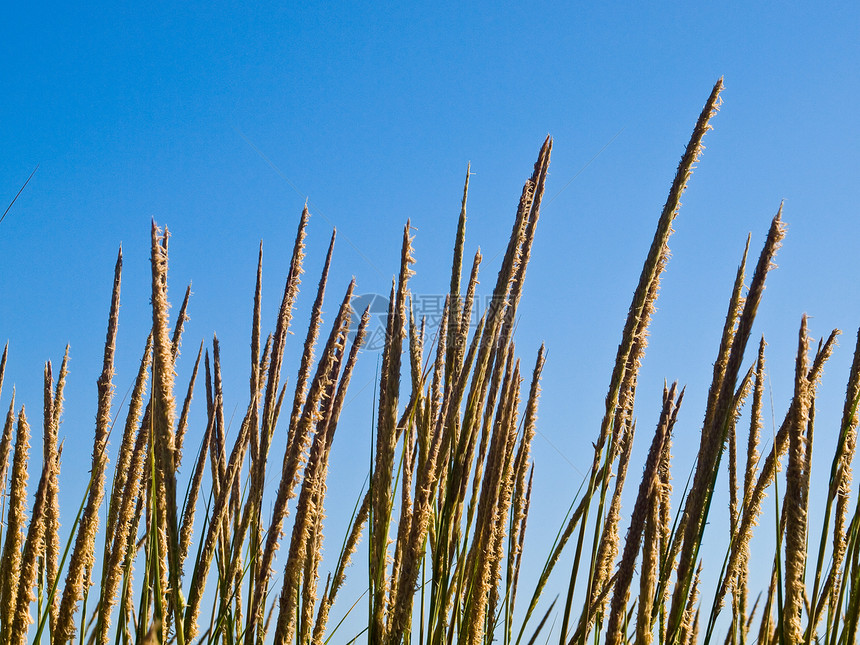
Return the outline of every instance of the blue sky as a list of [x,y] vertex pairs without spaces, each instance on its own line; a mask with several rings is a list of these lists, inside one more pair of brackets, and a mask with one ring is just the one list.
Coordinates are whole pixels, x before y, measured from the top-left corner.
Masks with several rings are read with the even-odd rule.
[[[194,293],[178,377],[187,378],[198,342],[218,332],[228,375],[227,406],[244,405],[248,334],[257,245],[263,239],[265,318],[272,327],[298,214],[307,198],[311,212],[307,272],[295,329],[301,331],[332,226],[338,227],[327,318],[354,274],[358,293],[384,293],[397,266],[402,225],[411,217],[416,245],[416,294],[444,293],[466,162],[472,163],[466,249],[483,249],[485,288],[493,283],[522,184],[547,133],[554,135],[553,161],[517,333],[518,350],[528,364],[542,341],[549,347],[535,455],[537,466],[531,539],[541,554],[586,468],[627,306],[671,179],[698,112],[717,78],[725,76],[724,102],[682,207],[640,383],[637,412],[641,429],[654,428],[663,378],[688,385],[676,437],[677,478],[691,466],[731,282],[749,231],[756,254],[781,199],[790,231],[767,290],[753,338],[766,334],[775,414],[781,418],[790,394],[797,326],[804,311],[817,337],[838,326],[846,333],[822,383],[817,446],[819,475],[825,479],[860,314],[856,259],[860,194],[856,110],[860,96],[860,7],[855,3],[738,3],[534,3],[512,6],[437,2],[427,6],[239,3],[35,4],[6,8],[1,46],[2,56],[0,199],[6,206],[37,163],[40,169],[0,227],[0,341],[10,340],[10,360],[0,407],[7,407],[13,383],[32,416],[39,416],[42,361],[58,363],[68,342],[72,358],[65,419],[64,491],[85,485],[113,262],[121,242],[125,258],[117,372],[116,409],[135,372],[148,327],[149,229],[151,218],[171,229],[171,289],[176,305],[189,281]],[[332,539],[340,539],[339,512],[351,507],[365,468],[350,456],[367,448],[375,354],[366,351],[335,451],[329,510]],[[284,369],[292,379],[300,339],[295,336]]]

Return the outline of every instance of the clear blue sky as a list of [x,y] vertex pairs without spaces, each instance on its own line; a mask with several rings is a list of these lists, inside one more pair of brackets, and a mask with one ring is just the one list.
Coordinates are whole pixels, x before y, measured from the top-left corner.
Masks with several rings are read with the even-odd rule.
[[[811,333],[846,332],[822,383],[817,449],[820,478],[831,453],[860,311],[857,265],[860,131],[856,118],[860,95],[860,6],[846,2],[815,6],[805,3],[528,3],[505,9],[489,3],[436,3],[427,8],[357,4],[211,4],[39,3],[6,8],[1,42],[2,60],[0,195],[4,209],[37,163],[40,169],[0,227],[0,341],[10,340],[10,360],[0,408],[7,407],[13,383],[33,418],[40,414],[42,361],[58,363],[68,342],[72,358],[65,419],[64,492],[85,486],[113,263],[121,242],[125,257],[116,382],[116,407],[133,377],[148,327],[150,218],[171,229],[171,291],[176,307],[188,282],[194,293],[178,376],[186,379],[199,341],[218,332],[227,371],[227,407],[242,406],[247,386],[247,344],[257,244],[264,240],[265,321],[272,326],[298,213],[307,197],[311,212],[308,268],[295,329],[301,330],[333,224],[338,232],[327,319],[353,274],[360,293],[385,292],[397,265],[402,227],[408,217],[416,228],[416,294],[444,293],[466,162],[473,164],[466,240],[470,254],[479,244],[485,257],[483,286],[492,285],[522,185],[546,133],[554,135],[553,159],[516,342],[527,364],[543,341],[549,349],[535,453],[537,469],[530,539],[541,554],[586,468],[627,306],[678,160],[713,82],[725,75],[724,103],[682,208],[639,386],[639,459],[647,446],[664,377],[689,386],[676,435],[677,478],[691,466],[731,282],[749,231],[757,254],[770,219],[784,198],[788,237],[771,278],[753,337],[766,335],[775,410],[780,419],[789,397],[800,314],[811,314]],[[328,510],[331,539],[341,537],[340,513],[352,504],[366,467],[351,456],[366,453],[376,355],[366,352],[336,444]],[[300,339],[294,336],[284,373],[292,379]]]

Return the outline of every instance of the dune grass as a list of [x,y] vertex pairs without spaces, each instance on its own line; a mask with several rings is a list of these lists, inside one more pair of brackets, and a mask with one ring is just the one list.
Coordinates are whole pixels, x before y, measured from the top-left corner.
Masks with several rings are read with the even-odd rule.
[[[177,383],[176,367],[190,291],[171,322],[168,297],[168,233],[151,224],[152,320],[128,403],[120,412],[112,399],[123,255],[117,257],[103,359],[90,474],[74,523],[60,534],[58,501],[62,464],[61,422],[69,349],[55,380],[50,362],[44,368],[41,473],[35,485],[27,481],[33,429],[23,406],[11,395],[0,441],[0,480],[3,486],[0,564],[0,640],[4,643],[153,643],[246,645],[343,642],[448,644],[627,643],[854,643],[860,611],[860,513],[850,494],[860,399],[860,333],[850,373],[821,527],[810,527],[808,514],[817,384],[839,331],[813,345],[805,316],[800,322],[793,397],[768,452],[762,439],[766,370],[765,340],[748,352],[755,316],[786,229],[777,210],[746,288],[749,239],[732,287],[700,434],[700,446],[687,486],[672,492],[672,437],[685,388],[667,383],[644,465],[630,464],[636,430],[634,407],[638,376],[680,201],[720,103],[721,79],[710,94],[677,169],[627,314],[595,442],[591,466],[532,590],[519,590],[533,475],[530,451],[536,428],[544,347],[523,365],[515,350],[514,331],[552,152],[552,138],[545,139],[517,206],[509,241],[486,311],[474,312],[481,255],[476,253],[463,290],[468,170],[454,247],[450,286],[440,324],[434,329],[415,317],[409,284],[414,265],[410,223],[404,227],[399,271],[392,282],[378,382],[372,453],[367,482],[330,571],[322,571],[323,522],[331,451],[352,376],[368,330],[370,311],[352,312],[355,281],[346,286],[332,321],[325,326],[321,315],[336,238],[333,233],[317,287],[296,376],[287,379],[284,357],[303,271],[309,211],[302,210],[278,314],[267,336],[261,319],[262,247],[259,254],[250,339],[249,392],[237,430],[227,432],[219,341],[201,342],[192,370]],[[750,579],[750,536],[762,515],[767,492],[777,503],[771,579]],[[365,595],[352,608],[365,628],[349,635],[330,619],[352,561],[364,557]],[[727,472],[730,525],[720,555],[704,563],[701,549],[720,472]],[[628,474],[642,472],[633,506],[622,513],[622,495]],[[568,580],[565,596],[552,601],[543,596],[551,575]],[[207,407],[205,428],[188,422],[193,397]],[[712,597],[700,587],[703,566],[719,581]],[[286,437],[284,454],[271,454],[276,437]],[[565,551],[572,563],[569,571],[556,571]],[[0,393],[8,352],[0,360]]]

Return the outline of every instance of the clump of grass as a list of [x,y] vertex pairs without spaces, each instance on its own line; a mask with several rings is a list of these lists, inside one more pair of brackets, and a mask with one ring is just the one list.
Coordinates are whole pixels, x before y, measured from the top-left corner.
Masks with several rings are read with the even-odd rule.
[[[746,351],[768,273],[785,234],[781,206],[771,224],[748,289],[744,289],[749,238],[732,288],[706,403],[698,456],[673,518],[671,441],[685,391],[676,383],[663,387],[662,406],[631,512],[621,509],[636,435],[635,399],[647,338],[680,202],[720,103],[721,78],[706,101],[672,183],[624,325],[588,474],[524,609],[517,606],[534,471],[530,458],[546,351],[541,346],[531,369],[522,366],[515,350],[514,329],[540,214],[552,147],[548,136],[522,192],[488,308],[472,323],[481,256],[476,252],[464,291],[463,272],[469,175],[467,168],[443,317],[435,330],[415,318],[409,284],[415,262],[409,221],[403,232],[399,269],[392,283],[380,371],[369,488],[361,494],[331,572],[320,572],[330,453],[371,316],[365,310],[353,330],[355,280],[349,283],[328,327],[322,317],[335,243],[333,232],[311,310],[295,379],[284,378],[284,358],[302,277],[310,212],[302,209],[274,330],[264,338],[262,315],[263,252],[260,246],[251,321],[248,399],[237,431],[229,438],[219,340],[201,344],[189,374],[181,374],[178,361],[190,289],[172,323],[169,316],[168,233],[151,224],[152,321],[124,417],[113,405],[114,357],[118,340],[122,253],[117,258],[101,377],[90,476],[76,519],[63,535],[59,526],[58,496],[62,448],[61,420],[69,354],[68,347],[55,385],[50,362],[44,372],[42,469],[29,515],[27,511],[30,425],[12,395],[0,440],[0,480],[4,488],[0,560],[0,641],[11,643],[131,643],[318,644],[362,638],[371,643],[533,643],[546,630],[562,644],[594,642],[683,645],[716,639],[720,612],[729,600],[725,642],[853,642],[860,616],[860,513],[850,512],[851,474],[860,404],[860,334],[849,378],[818,548],[813,551],[808,509],[817,386],[839,331],[834,330],[811,357],[807,318],[801,320],[792,400],[768,454],[761,454],[766,341],[746,369]],[[362,538],[366,544],[366,626],[360,634],[343,634],[329,621],[351,561],[359,557]],[[750,540],[771,487],[778,504],[772,577],[763,586],[749,578]],[[700,556],[719,473],[729,471],[729,534],[721,570]],[[573,549],[564,607],[542,601],[545,588],[565,548]],[[207,422],[196,428],[189,418],[202,360]],[[739,447],[743,410],[751,393],[746,451]],[[757,637],[750,631],[760,603],[748,599],[759,586],[764,596]],[[702,589],[704,568],[719,580],[712,598]],[[283,454],[271,454],[276,431],[287,436]],[[0,361],[0,393],[5,373],[8,346]],[[115,450],[108,447],[112,429],[121,429]],[[786,459],[783,495],[777,472]],[[277,488],[271,501],[264,495],[269,483]],[[105,540],[96,560],[99,528]]]

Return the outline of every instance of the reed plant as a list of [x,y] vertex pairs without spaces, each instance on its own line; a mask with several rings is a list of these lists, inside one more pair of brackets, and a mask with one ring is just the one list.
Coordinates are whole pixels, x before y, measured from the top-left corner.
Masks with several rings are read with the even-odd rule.
[[[817,387],[839,331],[834,330],[814,348],[805,316],[800,322],[792,399],[768,451],[762,438],[766,375],[766,341],[747,351],[767,278],[786,232],[779,206],[746,288],[749,238],[731,289],[701,427],[699,448],[686,487],[672,491],[672,439],[685,391],[677,382],[666,386],[631,511],[621,512],[628,475],[641,471],[632,460],[637,425],[634,407],[639,375],[680,202],[720,104],[721,78],[706,101],[671,185],[624,324],[587,475],[527,596],[519,590],[534,472],[531,457],[546,350],[522,364],[513,338],[550,163],[553,139],[546,137],[517,204],[507,247],[486,310],[474,311],[482,254],[476,253],[464,283],[468,168],[456,230],[450,284],[438,327],[416,318],[410,286],[414,263],[410,222],[403,230],[399,269],[392,282],[375,404],[373,446],[367,479],[330,572],[320,569],[331,454],[350,384],[370,322],[370,311],[354,312],[355,279],[346,286],[330,324],[321,319],[335,244],[334,232],[316,288],[295,377],[289,380],[285,357],[303,273],[310,214],[306,206],[299,219],[278,313],[267,336],[262,329],[263,251],[260,247],[250,327],[249,390],[237,430],[228,432],[219,339],[201,342],[190,373],[179,375],[178,360],[191,290],[171,322],[168,293],[168,233],[153,222],[150,234],[152,318],[127,406],[114,405],[114,359],[119,333],[122,251],[117,256],[103,357],[90,474],[75,521],[63,534],[59,525],[63,393],[67,377],[68,347],[55,382],[50,361],[44,368],[41,471],[31,498],[28,477],[33,429],[24,408],[11,394],[0,440],[0,480],[3,488],[0,550],[0,640],[4,643],[152,643],[248,645],[341,643],[512,644],[558,641],[561,645],[591,642],[682,645],[721,639],[726,643],[854,643],[860,612],[860,506],[852,502],[851,474],[860,405],[860,331],[850,374],[820,531],[810,525],[809,501]],[[750,541],[769,492],[777,502],[772,576],[754,581],[749,566]],[[721,557],[704,562],[701,550],[721,472],[729,480],[729,530]],[[340,612],[362,616],[360,633],[348,633],[330,619],[352,561],[366,556],[366,567],[355,567],[364,599]],[[552,574],[568,581],[561,604],[544,597]],[[191,423],[191,405],[205,405],[205,425]],[[703,590],[703,567],[718,583],[713,597]],[[571,571],[555,571],[567,550]],[[0,360],[0,393],[9,347]]]

